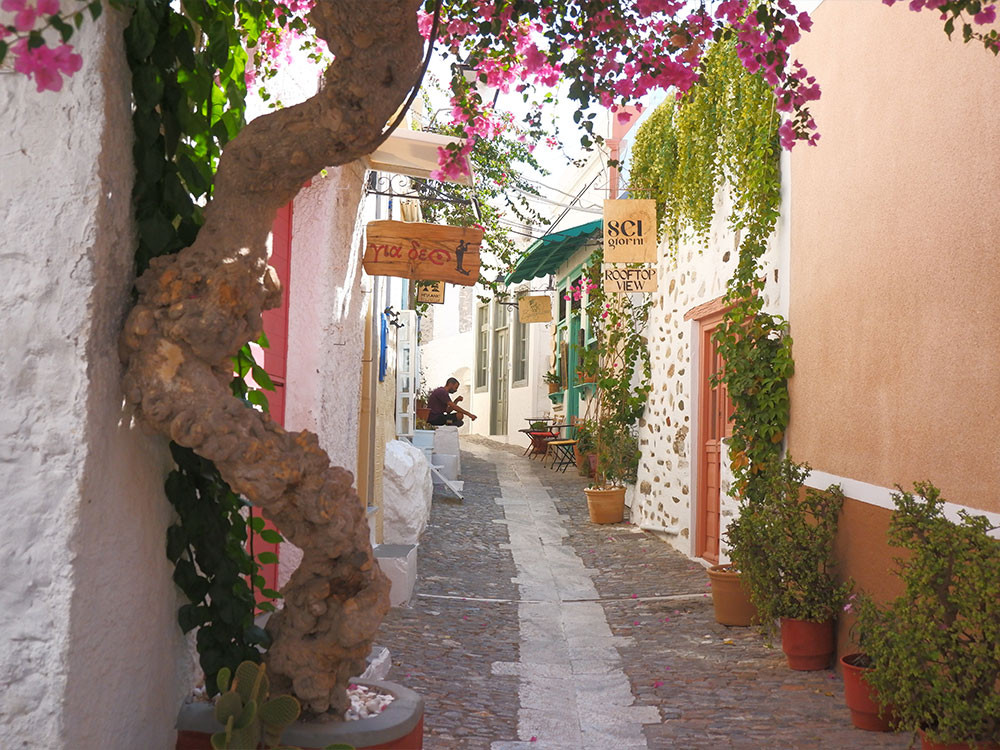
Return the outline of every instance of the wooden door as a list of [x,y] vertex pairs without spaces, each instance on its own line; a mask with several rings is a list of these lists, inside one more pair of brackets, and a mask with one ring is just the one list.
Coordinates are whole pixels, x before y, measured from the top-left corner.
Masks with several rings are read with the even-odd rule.
[[508,313],[506,307],[496,303],[494,307],[494,353],[491,408],[491,434],[504,436],[507,432],[510,362]]
[[726,388],[722,383],[714,387],[710,382],[713,375],[722,369],[723,362],[713,335],[722,321],[722,312],[699,321],[700,349],[699,377],[700,391],[698,418],[698,491],[696,505],[696,522],[695,555],[714,563],[719,560],[721,483],[721,462],[726,459],[726,446],[723,440],[729,434],[732,409]]

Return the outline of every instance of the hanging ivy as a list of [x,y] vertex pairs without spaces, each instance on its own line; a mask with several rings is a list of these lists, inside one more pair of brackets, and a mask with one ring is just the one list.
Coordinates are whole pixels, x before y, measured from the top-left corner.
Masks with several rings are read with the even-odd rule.
[[[257,44],[279,6],[269,1],[201,0],[180,5],[164,0],[132,0],[120,3],[133,11],[124,35],[128,63],[132,72],[135,179],[133,202],[138,231],[136,270],[141,275],[153,257],[177,252],[193,243],[203,222],[203,208],[211,196],[215,171],[222,149],[245,126],[248,50]],[[270,641],[267,633],[254,624],[255,609],[272,610],[279,592],[267,588],[259,564],[277,561],[272,552],[252,553],[253,531],[268,543],[283,541],[276,531],[264,529],[264,519],[253,516],[247,500],[233,493],[212,462],[172,442],[171,450],[176,466],[165,482],[165,492],[179,519],[167,531],[167,555],[175,567],[173,579],[190,601],[178,610],[178,621],[184,633],[197,628],[196,644],[209,693],[216,692],[216,675],[223,666],[234,670],[244,659],[259,662]],[[265,394],[246,385],[247,374],[263,389],[274,390],[269,378],[246,344],[234,359],[233,394],[248,406],[268,410]]]
[[757,75],[749,74],[736,56],[734,41],[718,41],[705,55],[703,78],[682,99],[662,104],[638,131],[632,154],[631,182],[637,193],[657,199],[662,229],[672,252],[683,239],[707,244],[719,190],[726,189],[733,202],[728,221],[740,240],[738,263],[728,285],[725,300],[730,306],[715,335],[725,367],[714,379],[726,385],[734,407],[730,455],[737,494],[747,500],[758,499],[763,491],[763,476],[780,458],[784,434],[789,420],[788,379],[794,370],[788,324],[782,317],[764,311],[763,258],[780,213],[780,188],[778,123],[772,91]]

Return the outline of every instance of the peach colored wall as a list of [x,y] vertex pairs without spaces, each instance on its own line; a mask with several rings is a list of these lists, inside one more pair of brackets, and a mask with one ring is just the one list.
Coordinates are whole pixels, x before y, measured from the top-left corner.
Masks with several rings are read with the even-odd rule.
[[792,155],[792,230],[790,314],[797,372],[791,382],[792,420],[789,432],[789,454],[820,470],[886,487],[927,478],[938,484],[949,501],[984,510],[999,511],[1000,442],[997,438],[1000,388],[1000,122],[995,110],[1000,90],[1000,60],[976,46],[946,39],[936,13],[911,13],[903,3],[891,8],[873,0],[827,0],[814,13],[815,26],[794,51],[822,86],[823,98],[813,109],[822,137],[817,148],[797,147]]

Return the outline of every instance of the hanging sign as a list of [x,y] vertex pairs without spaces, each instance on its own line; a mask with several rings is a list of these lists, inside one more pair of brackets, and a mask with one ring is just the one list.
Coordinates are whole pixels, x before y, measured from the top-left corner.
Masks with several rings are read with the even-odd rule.
[[551,300],[549,296],[523,296],[518,299],[518,305],[519,321],[522,323],[531,323],[548,322],[552,320]]
[[477,282],[479,273],[479,250],[483,236],[483,230],[475,227],[463,227],[386,220],[370,222],[366,228],[366,247],[362,265],[368,274],[374,276],[393,276],[418,280],[449,282],[461,285],[472,286]]
[[445,290],[445,283],[441,281],[435,281],[433,282],[418,282],[416,286],[416,302],[421,303],[436,304],[440,304],[444,302]]
[[633,267],[604,265],[602,270],[603,280],[603,289],[605,293],[652,292],[657,290],[657,271],[655,267]]
[[655,263],[657,259],[657,227],[656,204],[655,200],[621,199],[619,200],[604,200],[603,233],[604,261],[610,263]]

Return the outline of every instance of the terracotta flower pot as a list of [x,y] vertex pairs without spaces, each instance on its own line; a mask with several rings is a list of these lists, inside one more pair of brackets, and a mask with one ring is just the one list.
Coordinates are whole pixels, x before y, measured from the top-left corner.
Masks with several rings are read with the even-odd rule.
[[814,671],[828,668],[834,652],[834,636],[832,619],[819,623],[781,617],[781,635],[782,649],[786,656],[789,667],[794,670],[803,671]]
[[416,417],[426,422],[428,420],[430,413],[430,409],[427,407],[415,407],[415,413]]
[[[918,733],[920,737],[922,750],[970,750],[970,746],[967,742],[951,743],[945,743],[933,741],[927,737],[923,729],[919,729]],[[976,750],[1000,750],[1000,744],[994,741],[988,740],[981,740],[973,746]]]
[[598,524],[620,523],[624,519],[625,497],[625,487],[611,487],[606,489],[588,488],[584,490],[587,497],[588,506],[591,522]]
[[858,652],[842,656],[840,660],[843,676],[845,701],[850,711],[852,724],[857,728],[868,731],[891,731],[895,718],[891,707],[885,708],[880,716],[880,708],[877,698],[878,692],[864,680],[864,674],[871,668],[857,665],[852,662],[864,656]]
[[561,390],[561,386],[556,383],[547,383],[548,391],[549,394],[553,394]]
[[732,565],[715,565],[706,570],[710,579],[715,618],[718,623],[729,626],[748,626],[757,622],[758,614],[756,607],[751,603],[748,593],[742,584],[740,573],[734,570]]

